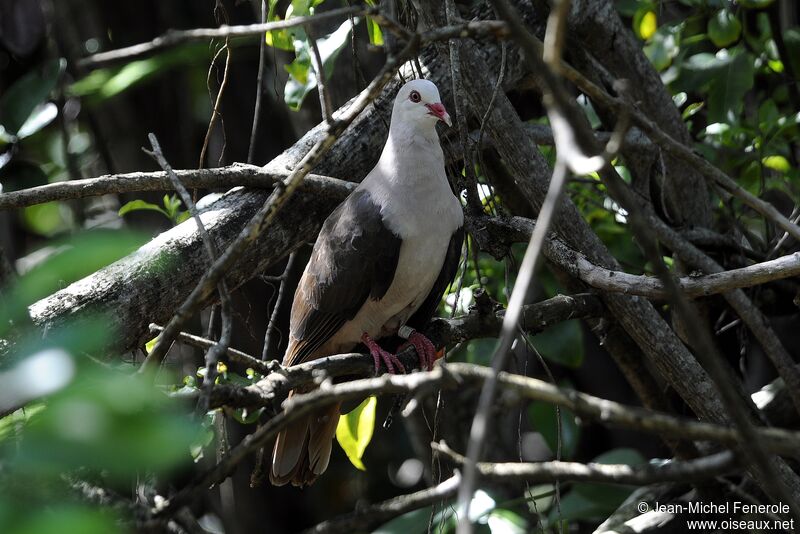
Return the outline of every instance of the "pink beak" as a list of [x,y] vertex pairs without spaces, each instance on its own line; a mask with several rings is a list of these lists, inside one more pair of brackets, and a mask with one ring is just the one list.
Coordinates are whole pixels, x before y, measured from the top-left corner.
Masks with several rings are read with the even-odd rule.
[[434,116],[449,126],[453,126],[449,115],[444,106],[440,102],[435,104],[426,104],[426,106],[429,110],[429,114]]

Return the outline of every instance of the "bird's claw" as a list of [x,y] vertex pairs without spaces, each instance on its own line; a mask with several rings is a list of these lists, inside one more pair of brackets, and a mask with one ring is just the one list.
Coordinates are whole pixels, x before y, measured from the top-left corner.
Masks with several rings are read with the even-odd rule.
[[415,348],[419,359],[420,369],[431,371],[432,369],[437,358],[436,354],[436,350],[432,342],[424,335],[414,330],[408,337],[408,342],[401,347],[401,350],[410,344]]
[[396,368],[401,373],[406,373],[405,368],[396,355],[390,353],[381,348],[370,336],[364,333],[361,339],[369,350],[373,358],[375,367],[375,375],[379,374],[381,361],[385,366],[390,374],[397,374]]

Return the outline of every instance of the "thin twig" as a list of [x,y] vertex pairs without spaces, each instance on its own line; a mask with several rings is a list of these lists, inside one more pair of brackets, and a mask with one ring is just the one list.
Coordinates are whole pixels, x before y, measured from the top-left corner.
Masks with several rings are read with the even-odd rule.
[[365,10],[361,7],[346,7],[323,12],[312,16],[296,17],[285,20],[259,24],[232,26],[221,26],[217,28],[202,28],[187,30],[171,30],[151,41],[123,48],[95,54],[84,58],[78,61],[78,66],[83,69],[94,69],[107,66],[114,63],[127,62],[153,54],[164,49],[188,42],[224,38],[231,38],[253,36],[263,36],[266,32],[286,29],[318,22],[329,19],[363,14]]
[[315,39],[311,25],[306,25],[306,33],[312,50],[311,59],[312,65],[315,72],[317,89],[318,90],[322,119],[325,123],[330,124],[332,120],[332,103],[329,91],[326,84],[326,75],[324,71],[324,65],[316,39]]
[[[460,180],[461,172],[457,175],[461,183],[458,189],[465,188],[467,196],[467,205],[473,212],[478,213],[482,212],[482,207],[478,193],[474,162],[470,148],[465,105],[466,99],[463,94],[463,78],[461,73],[460,42],[453,37],[449,42],[450,68],[455,117],[459,138],[463,153],[463,163],[465,180]],[[445,4],[447,24],[452,25],[458,18],[454,0],[446,0]]]
[[[253,117],[251,132],[248,150],[247,163],[252,165],[254,158],[256,140],[260,121],[262,100],[264,95],[263,80],[266,69],[266,47],[266,39],[261,39],[259,46],[259,64],[256,87],[257,86]],[[267,23],[267,0],[261,0],[261,24]]]
[[[269,352],[272,345],[272,338],[277,328],[276,325],[279,313],[283,307],[283,303],[285,298],[288,277],[294,268],[294,264],[296,263],[297,253],[294,252],[290,254],[285,267],[283,273],[280,277],[280,281],[272,312],[266,329],[262,351],[261,359],[265,361],[270,359]],[[271,358],[276,360],[279,358]]]
[[[210,393],[217,375],[217,363],[221,354],[226,352],[230,343],[232,332],[232,318],[231,299],[224,276],[217,282],[217,290],[220,296],[221,304],[222,329],[219,341],[206,352],[206,372],[203,384],[204,395],[200,399],[198,409],[199,413],[205,413],[208,409]],[[155,159],[170,179],[184,204],[194,220],[210,261],[215,262],[219,255],[216,244],[209,235],[202,221],[190,194],[173,170],[164,155],[155,134],[150,133],[148,137],[153,150],[145,152]]]
[[[251,368],[256,372],[263,375],[270,374],[276,370],[275,365],[270,362],[265,362],[244,352],[228,347],[225,353],[229,360],[238,363],[245,365]],[[180,332],[176,337],[176,340],[198,348],[209,349],[218,343],[212,340],[184,332]],[[156,324],[150,324],[150,331],[155,334],[159,334],[164,328]]]
[[[230,44],[230,37],[226,37],[225,42],[222,49],[226,52],[225,66],[223,73],[223,77],[217,93],[206,133],[199,158],[198,168],[203,168],[205,162],[206,154],[214,128],[219,117],[221,117],[220,109],[223,97],[227,84],[232,55],[232,50]],[[224,25],[227,25],[228,19],[227,13],[223,5],[218,0],[214,10],[216,15],[218,10],[221,12]],[[209,69],[208,79],[209,83],[211,78],[211,73],[215,66],[218,53],[216,54]],[[223,137],[224,135],[224,124],[223,126]]]

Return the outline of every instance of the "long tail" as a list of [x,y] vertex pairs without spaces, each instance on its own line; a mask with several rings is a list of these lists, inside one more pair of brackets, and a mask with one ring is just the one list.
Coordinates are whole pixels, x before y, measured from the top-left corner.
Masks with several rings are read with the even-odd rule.
[[326,470],[329,463],[332,447],[332,441],[338,424],[340,404],[336,403],[302,418],[279,433],[274,446],[272,467],[270,473],[270,479],[273,485],[282,486],[289,482],[298,487],[310,485]]

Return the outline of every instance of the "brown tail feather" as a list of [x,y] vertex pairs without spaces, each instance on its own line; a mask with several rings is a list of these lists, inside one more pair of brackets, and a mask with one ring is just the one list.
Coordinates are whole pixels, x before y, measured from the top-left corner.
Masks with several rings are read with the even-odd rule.
[[278,435],[273,452],[273,460],[270,478],[272,484],[280,486],[290,482],[295,486],[301,487],[309,485],[315,481],[317,477],[325,471],[328,465],[339,415],[339,405],[337,404],[311,414],[288,427]]

